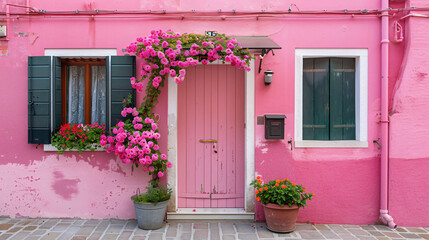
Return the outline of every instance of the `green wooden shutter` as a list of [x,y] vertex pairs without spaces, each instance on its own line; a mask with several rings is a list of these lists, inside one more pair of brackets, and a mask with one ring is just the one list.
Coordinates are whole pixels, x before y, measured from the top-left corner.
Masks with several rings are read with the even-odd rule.
[[307,58],[303,60],[303,140],[329,140],[329,58]]
[[62,120],[62,76],[61,59],[57,57],[53,57],[53,61],[54,71],[53,70],[54,77],[53,75],[54,87],[55,90],[54,95],[54,104],[55,102],[54,109],[54,132],[57,132],[61,126]]
[[45,144],[51,142],[51,74],[52,76],[51,67],[51,56],[44,56],[42,57],[28,57],[28,143],[33,144]]
[[109,95],[110,101],[110,110],[108,113],[110,117],[110,126],[114,126],[119,121],[124,119],[121,115],[122,107],[122,103],[123,99],[127,97],[129,93],[133,94],[133,100],[135,103],[135,89],[133,89],[130,82],[130,78],[136,76],[136,60],[134,56],[111,56],[106,62],[110,68],[110,80],[111,78]]
[[330,140],[355,140],[355,58],[331,58],[330,61]]
[[61,63],[60,58],[48,56],[36,56],[32,57],[28,57],[28,143],[33,144],[47,144],[51,143],[52,130],[60,128],[61,122]]

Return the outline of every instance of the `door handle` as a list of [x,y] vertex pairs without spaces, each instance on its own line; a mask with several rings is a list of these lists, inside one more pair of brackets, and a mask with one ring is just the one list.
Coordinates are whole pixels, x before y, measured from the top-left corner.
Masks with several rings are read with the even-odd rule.
[[215,139],[211,139],[203,140],[205,139],[200,139],[199,142],[202,143],[216,143],[219,142]]

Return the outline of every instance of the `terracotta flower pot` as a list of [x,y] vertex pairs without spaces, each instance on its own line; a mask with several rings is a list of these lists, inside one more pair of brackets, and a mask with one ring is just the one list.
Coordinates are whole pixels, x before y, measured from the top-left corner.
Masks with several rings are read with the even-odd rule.
[[287,205],[282,206],[275,204],[269,203],[264,206],[264,212],[267,225],[267,228],[272,231],[275,232],[285,233],[294,231],[298,213],[299,209],[298,205],[293,205],[290,207]]

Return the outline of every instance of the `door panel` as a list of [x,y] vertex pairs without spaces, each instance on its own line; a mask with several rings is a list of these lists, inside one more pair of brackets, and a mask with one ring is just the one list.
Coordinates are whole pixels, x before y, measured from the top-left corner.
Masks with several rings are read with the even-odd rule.
[[234,67],[222,65],[199,66],[188,68],[185,81],[178,88],[178,207],[186,208],[206,208],[210,207],[224,208],[228,207],[239,208],[244,207],[244,73]]

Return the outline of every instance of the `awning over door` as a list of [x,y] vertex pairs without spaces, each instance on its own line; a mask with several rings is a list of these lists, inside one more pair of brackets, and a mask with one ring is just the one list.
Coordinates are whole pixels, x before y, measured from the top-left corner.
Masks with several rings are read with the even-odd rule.
[[237,37],[232,37],[230,38],[235,38],[242,46],[242,48],[248,48],[249,50],[264,49],[268,50],[271,49],[281,49],[281,46],[280,46],[270,38],[266,36],[258,36],[254,37],[246,36],[235,36]]

